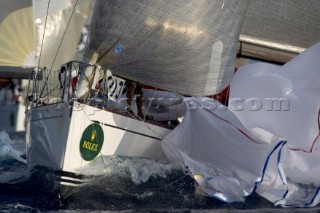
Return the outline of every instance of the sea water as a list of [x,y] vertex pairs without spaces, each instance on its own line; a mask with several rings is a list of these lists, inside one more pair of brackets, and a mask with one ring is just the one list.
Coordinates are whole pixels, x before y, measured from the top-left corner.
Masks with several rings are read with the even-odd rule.
[[40,168],[30,171],[27,166],[25,144],[23,137],[14,134],[10,136],[3,130],[0,134],[0,212],[114,212],[226,212],[288,212],[313,211],[320,210],[320,208],[304,209],[289,209],[275,208],[271,203],[255,194],[248,197],[244,203],[224,203],[216,199],[205,196],[188,173],[178,166],[146,159],[117,157],[114,156],[101,158],[100,163],[86,170],[94,174],[99,174],[99,177],[93,179],[88,183],[73,190],[71,194],[66,198],[61,200],[58,195],[58,189],[53,171],[48,168]]

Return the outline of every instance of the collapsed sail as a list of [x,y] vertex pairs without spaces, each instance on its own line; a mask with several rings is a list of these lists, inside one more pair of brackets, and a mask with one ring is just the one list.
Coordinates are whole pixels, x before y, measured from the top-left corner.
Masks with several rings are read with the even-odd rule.
[[97,0],[91,24],[90,41],[86,53],[86,57],[104,68],[108,68],[116,75],[163,89],[190,95],[210,95],[220,92],[229,84],[233,74],[236,53],[235,44],[238,39],[240,27],[247,7],[247,1],[203,1],[193,0],[187,1],[176,0],[168,2],[153,0],[134,1],[130,0],[117,1],[113,0],[108,1]]
[[272,202],[277,206],[292,207],[312,207],[318,205],[320,201],[320,168],[319,164],[320,160],[320,100],[319,96],[320,90],[319,83],[320,79],[319,66],[320,43],[317,43],[283,66],[279,66],[262,63],[250,64],[243,67],[238,70],[231,84],[228,108],[212,99],[202,97],[190,98],[186,102],[188,109],[181,124],[174,129],[164,140],[163,147],[168,157],[187,166],[203,190],[209,195],[227,202],[245,201],[245,197],[255,192]]

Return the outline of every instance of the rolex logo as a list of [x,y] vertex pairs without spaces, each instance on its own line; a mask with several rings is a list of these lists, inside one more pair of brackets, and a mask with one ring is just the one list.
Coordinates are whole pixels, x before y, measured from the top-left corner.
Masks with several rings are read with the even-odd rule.
[[91,123],[93,124],[88,125],[84,131],[83,131],[81,139],[79,144],[80,152],[82,159],[86,161],[90,161],[97,157],[99,155],[103,145],[104,139],[104,133],[102,128],[99,124],[95,123]]
[[93,130],[92,133],[91,137],[91,141],[95,141],[94,140],[96,136],[96,130]]

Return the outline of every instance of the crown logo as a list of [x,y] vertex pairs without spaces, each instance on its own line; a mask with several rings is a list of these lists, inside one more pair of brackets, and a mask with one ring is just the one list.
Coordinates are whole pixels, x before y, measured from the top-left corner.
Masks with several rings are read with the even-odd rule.
[[91,137],[91,141],[95,141],[94,140],[96,136],[96,130],[93,130],[92,133]]

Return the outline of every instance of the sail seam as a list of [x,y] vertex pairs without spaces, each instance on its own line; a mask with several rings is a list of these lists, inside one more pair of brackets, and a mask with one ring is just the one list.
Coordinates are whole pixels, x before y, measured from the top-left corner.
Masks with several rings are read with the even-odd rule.
[[314,149],[314,147],[317,141],[320,136],[320,109],[319,107],[318,116],[318,134],[313,141],[311,146],[310,149],[311,150],[307,150],[298,148],[291,148],[289,145],[289,149],[293,151],[302,151],[306,153],[312,153]]
[[[238,127],[229,121],[217,115],[211,111],[204,107],[203,108],[203,109],[216,117],[225,122],[229,124],[235,128],[246,137],[252,141],[258,144],[262,144],[261,143],[255,140],[242,130]],[[194,101],[200,106],[202,105],[193,99],[193,101]]]

